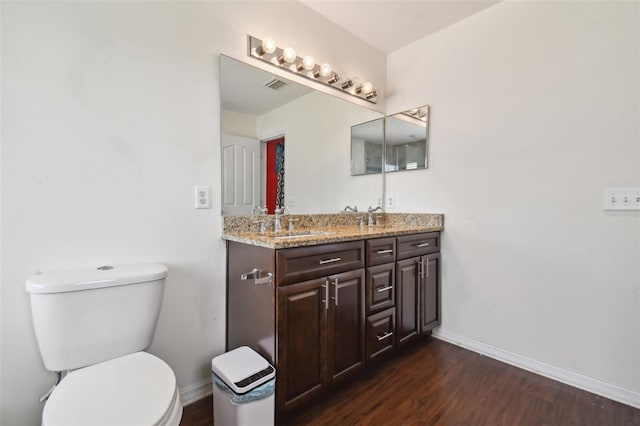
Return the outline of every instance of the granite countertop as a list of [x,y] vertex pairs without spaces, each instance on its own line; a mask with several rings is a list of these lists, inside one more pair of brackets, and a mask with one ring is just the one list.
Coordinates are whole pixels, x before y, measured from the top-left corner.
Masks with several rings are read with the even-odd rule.
[[286,231],[276,233],[272,231],[263,233],[242,231],[225,231],[221,234],[223,239],[252,245],[274,249],[288,248],[358,240],[419,233],[441,231],[445,228],[440,224],[436,225],[412,224],[405,225],[397,224],[385,224],[370,226],[338,226],[316,227],[312,229],[300,229],[292,232]]

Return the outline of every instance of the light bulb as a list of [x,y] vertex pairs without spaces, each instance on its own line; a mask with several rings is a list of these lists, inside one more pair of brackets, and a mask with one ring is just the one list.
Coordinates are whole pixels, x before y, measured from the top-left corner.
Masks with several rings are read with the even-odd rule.
[[315,67],[315,59],[311,56],[305,56],[300,64],[298,64],[297,69],[299,71],[306,70],[310,71],[311,70]]
[[262,48],[265,52],[270,53],[272,53],[276,51],[276,47],[278,47],[275,40],[270,37],[268,37],[263,40],[262,41]]
[[320,68],[313,74],[316,78],[320,77],[324,77],[325,78],[332,74],[332,68],[330,64],[325,63],[320,66]]
[[288,47],[283,50],[282,58],[284,62],[291,63],[295,61],[296,57],[296,53],[294,49],[290,47]]
[[372,83],[369,82],[365,82],[361,84],[355,90],[357,94],[367,95],[373,91],[373,87]]
[[322,64],[320,68],[320,76],[325,77],[327,77],[331,74],[332,70],[332,66],[326,63],[324,64]]

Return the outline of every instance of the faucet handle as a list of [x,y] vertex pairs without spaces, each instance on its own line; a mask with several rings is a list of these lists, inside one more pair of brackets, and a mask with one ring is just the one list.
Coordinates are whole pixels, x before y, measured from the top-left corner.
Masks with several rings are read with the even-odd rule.
[[259,223],[260,225],[259,229],[259,233],[261,233],[261,234],[266,232],[265,220],[258,220],[256,221],[251,222],[254,223]]
[[294,231],[294,226],[293,222],[296,222],[300,220],[299,218],[289,218],[288,221],[288,231]]
[[359,220],[359,226],[362,228],[364,225],[363,219],[364,220],[363,216],[359,216],[354,219]]

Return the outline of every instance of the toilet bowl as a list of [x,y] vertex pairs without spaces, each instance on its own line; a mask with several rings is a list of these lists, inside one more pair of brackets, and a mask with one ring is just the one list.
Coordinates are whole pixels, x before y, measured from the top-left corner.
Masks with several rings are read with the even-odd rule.
[[28,277],[24,288],[30,293],[31,311],[37,341],[44,365],[48,370],[66,374],[51,392],[43,410],[42,425],[50,426],[178,426],[182,415],[182,406],[174,372],[162,359],[143,351],[151,345],[161,306],[167,267],[159,264],[136,264],[132,265],[108,265],[78,270],[49,272]]
[[70,372],[53,391],[45,405],[42,421],[43,426],[115,426],[134,425],[175,426],[179,425],[182,413],[182,407],[174,373],[164,361],[146,352],[138,352]]

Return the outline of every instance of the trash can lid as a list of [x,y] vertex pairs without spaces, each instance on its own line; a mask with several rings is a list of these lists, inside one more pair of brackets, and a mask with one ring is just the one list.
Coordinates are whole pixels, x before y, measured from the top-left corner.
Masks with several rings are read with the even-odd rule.
[[230,387],[235,392],[239,394],[243,394],[248,392],[260,385],[267,382],[275,377],[275,370],[265,359],[252,349],[247,346],[242,346],[212,359],[212,371]]

